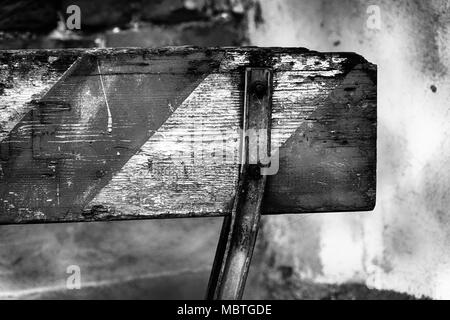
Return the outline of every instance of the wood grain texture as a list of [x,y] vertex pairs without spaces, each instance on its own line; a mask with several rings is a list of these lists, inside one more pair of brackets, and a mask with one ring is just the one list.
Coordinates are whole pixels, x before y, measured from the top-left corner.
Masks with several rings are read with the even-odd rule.
[[0,223],[54,222],[226,215],[230,213],[238,176],[239,131],[243,101],[243,75],[246,67],[268,67],[273,69],[272,149],[279,158],[279,172],[268,178],[264,214],[371,210],[375,204],[376,146],[376,67],[355,54],[343,53],[319,53],[301,49],[267,48],[244,48],[204,49],[181,47],[182,48],[12,51],[0,51],[0,154],[1,158],[0,187]]
[[[267,158],[252,156],[252,139],[243,133],[251,130],[269,132],[271,123],[273,79],[272,70],[268,68],[247,68],[245,72],[245,94],[242,125],[244,129],[240,139],[242,147],[241,158],[246,159],[241,161],[240,174],[232,211],[223,221],[223,225],[209,282],[206,296],[208,300],[241,300],[243,295],[250,264],[258,232],[267,180],[267,176],[264,171],[270,164]],[[271,145],[270,135],[261,135],[261,140],[257,145],[265,150],[264,153],[269,153]]]

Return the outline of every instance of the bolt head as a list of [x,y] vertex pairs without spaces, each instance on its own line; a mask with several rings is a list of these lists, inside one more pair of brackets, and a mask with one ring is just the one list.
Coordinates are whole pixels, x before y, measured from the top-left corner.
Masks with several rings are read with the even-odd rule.
[[251,90],[256,96],[260,98],[267,94],[267,85],[264,83],[260,81],[255,81],[252,86],[252,90]]

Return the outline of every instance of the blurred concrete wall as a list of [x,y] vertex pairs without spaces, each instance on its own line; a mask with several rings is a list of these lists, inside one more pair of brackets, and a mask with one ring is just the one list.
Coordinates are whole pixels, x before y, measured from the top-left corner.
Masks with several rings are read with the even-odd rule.
[[[450,1],[438,0],[281,0],[261,1],[251,9],[249,23],[249,39],[252,45],[267,46],[300,46],[319,51],[354,51],[378,65],[378,173],[377,206],[373,213],[359,213],[272,217],[264,218],[264,230],[261,234],[257,265],[253,271],[253,283],[260,286],[259,296],[292,298],[309,297],[303,290],[310,282],[327,283],[361,282],[376,288],[397,290],[419,296],[424,295],[435,298],[450,298],[450,13]],[[379,29],[372,19],[377,15],[378,7],[380,20]]]

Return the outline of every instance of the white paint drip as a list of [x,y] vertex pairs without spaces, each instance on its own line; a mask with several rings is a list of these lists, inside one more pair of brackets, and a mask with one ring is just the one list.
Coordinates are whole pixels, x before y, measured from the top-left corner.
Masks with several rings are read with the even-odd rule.
[[111,133],[112,131],[112,116],[107,98],[105,89],[102,75],[99,62],[97,61],[98,70],[101,84],[103,93],[104,95],[106,106],[107,107],[108,119],[107,129],[108,133]]

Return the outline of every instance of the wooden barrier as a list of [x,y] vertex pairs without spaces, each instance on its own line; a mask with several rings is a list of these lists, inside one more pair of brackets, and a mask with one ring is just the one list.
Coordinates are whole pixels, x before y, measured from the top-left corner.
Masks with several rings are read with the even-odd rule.
[[263,203],[263,214],[357,211],[372,210],[375,204],[376,172],[376,67],[357,55],[348,53],[321,53],[295,48],[205,48],[180,47],[182,48],[0,51],[0,163],[0,224],[186,217],[221,216],[230,214],[239,175],[239,148],[244,96],[244,70],[249,67],[270,68],[273,72],[273,87],[271,129],[272,160],[278,160],[278,170],[267,178],[266,194]]

